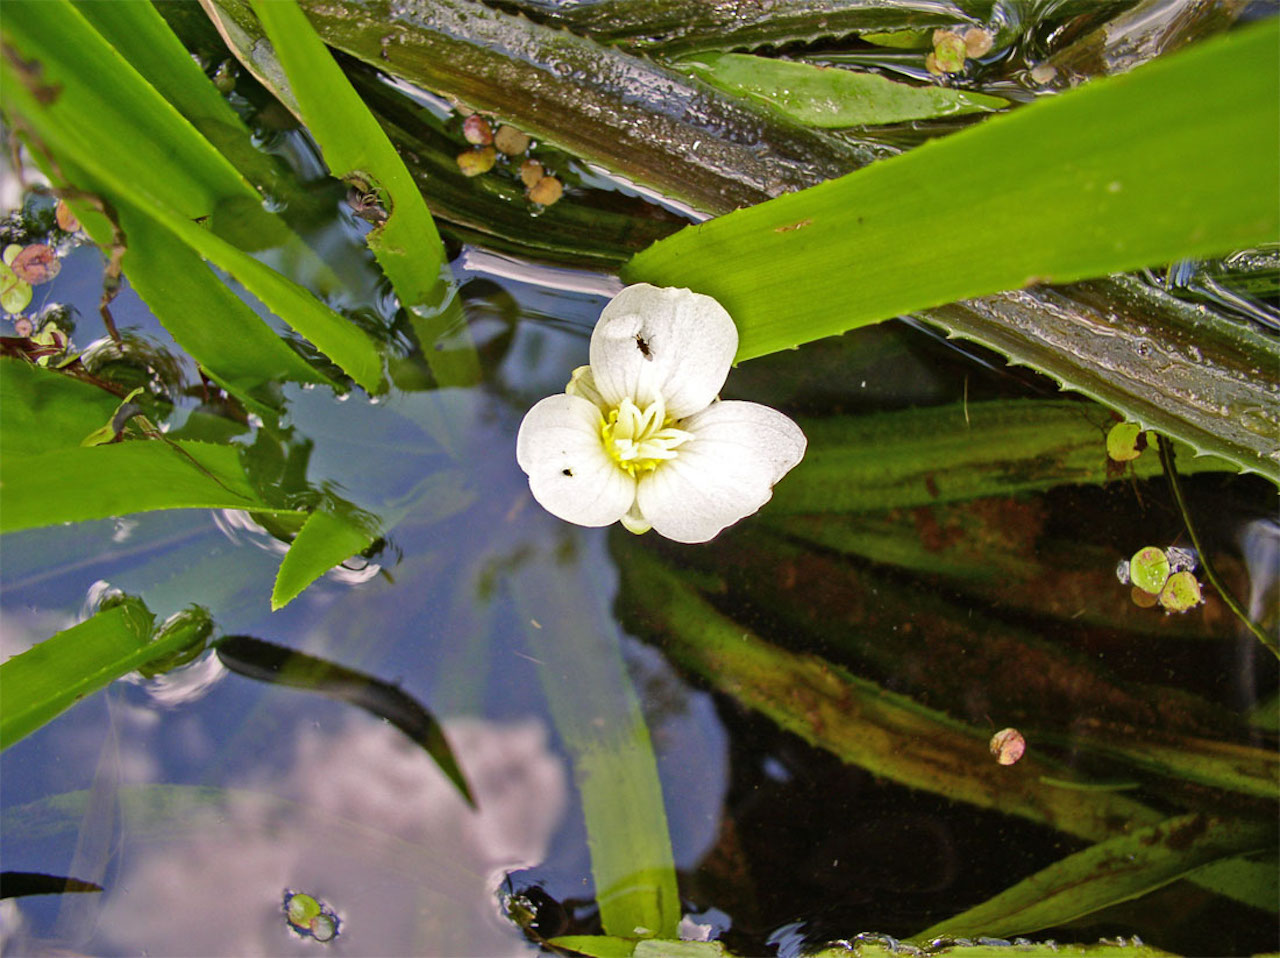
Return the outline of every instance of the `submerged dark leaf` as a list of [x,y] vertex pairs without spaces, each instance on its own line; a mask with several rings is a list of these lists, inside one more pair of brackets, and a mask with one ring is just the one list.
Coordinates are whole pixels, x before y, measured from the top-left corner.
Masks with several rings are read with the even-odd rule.
[[34,895],[88,892],[100,892],[104,889],[98,884],[74,878],[33,872],[13,871],[0,871],[0,899],[13,898]]
[[232,671],[255,680],[316,692],[329,698],[355,705],[390,723],[423,748],[471,805],[476,803],[437,721],[420,703],[397,686],[361,672],[266,641],[247,636],[227,636],[217,643],[216,650],[221,663]]

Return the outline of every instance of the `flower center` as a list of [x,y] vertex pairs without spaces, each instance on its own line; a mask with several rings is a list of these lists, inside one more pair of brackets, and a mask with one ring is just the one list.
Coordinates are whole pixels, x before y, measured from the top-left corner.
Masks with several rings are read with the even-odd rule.
[[678,447],[693,437],[691,433],[674,427],[665,415],[665,405],[660,397],[642,410],[629,398],[624,398],[617,408],[611,410],[601,429],[602,439],[605,449],[618,466],[633,477],[656,469],[662,462],[676,458]]

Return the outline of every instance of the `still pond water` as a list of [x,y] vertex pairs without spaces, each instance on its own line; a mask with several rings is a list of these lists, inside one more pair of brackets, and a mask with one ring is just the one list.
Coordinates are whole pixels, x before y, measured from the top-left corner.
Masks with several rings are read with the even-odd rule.
[[[702,547],[564,525],[534,503],[513,454],[522,414],[584,362],[591,325],[620,284],[607,274],[534,265],[467,245],[453,248],[464,313],[481,351],[485,382],[471,389],[395,389],[380,397],[287,387],[288,418],[310,482],[388,520],[382,547],[331,571],[283,610],[270,612],[269,591],[285,546],[244,513],[191,510],[130,516],[5,536],[0,655],[11,656],[88,615],[111,589],[141,596],[160,618],[196,603],[210,610],[220,635],[251,635],[394,683],[439,719],[477,802],[470,808],[429,756],[390,724],[351,704],[233,674],[212,652],[160,678],[121,680],[10,749],[1,758],[5,869],[69,875],[104,886],[101,894],[28,897],[0,904],[5,953],[153,954],[514,955],[540,950],[503,912],[507,895],[522,895],[535,910],[538,935],[599,931],[590,849],[565,716],[612,695],[624,720],[631,685],[651,738],[685,915],[743,954],[792,954],[802,946],[871,931],[906,937],[992,896],[1089,842],[948,793],[906,785],[893,755],[911,751],[910,731],[869,769],[843,761],[799,703],[790,719],[743,690],[751,681],[691,652],[663,582],[681,582],[704,614],[797,663],[810,653],[989,735],[1010,725],[1026,733],[1029,759],[1049,761],[1102,793],[1159,809],[1259,807],[1104,753],[1098,742],[1212,740],[1274,749],[1274,733],[1245,719],[1276,696],[1276,664],[1214,597],[1181,618],[1134,606],[1114,567],[1141,546],[1186,544],[1182,521],[1162,481],[1060,487],[1032,495],[857,513],[800,514],[771,506]],[[769,403],[802,422],[925,406],[1059,398],[1051,383],[974,349],[958,350],[923,328],[896,322],[750,363],[731,375],[725,395]],[[1181,881],[1137,901],[1035,936],[1087,941],[1123,933],[1184,954],[1236,954],[1276,948],[1275,917]],[[1274,607],[1279,541],[1272,488],[1256,478],[1213,473],[1187,480],[1191,503],[1228,578],[1259,615]],[[310,239],[347,267],[342,307],[393,330],[392,302],[360,250],[360,223],[334,195],[335,218]],[[99,254],[84,247],[68,254],[59,280],[37,292],[78,312],[77,346],[98,337]],[[281,909],[286,888],[317,896],[341,920],[337,940],[325,946],[290,932]],[[157,351],[178,351],[127,287],[114,307],[118,324]],[[315,173],[311,148],[296,134],[278,148]],[[1079,415],[1096,417],[1100,454],[1107,417],[1082,402]],[[174,429],[196,408],[188,401],[173,416]]]

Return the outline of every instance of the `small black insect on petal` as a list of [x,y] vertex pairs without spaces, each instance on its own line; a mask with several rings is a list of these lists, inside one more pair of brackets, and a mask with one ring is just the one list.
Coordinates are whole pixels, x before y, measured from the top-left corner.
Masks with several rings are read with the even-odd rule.
[[638,348],[645,359],[652,360],[652,353],[648,343],[638,332],[634,337]]
[[569,468],[564,468],[562,471],[562,475],[570,477],[574,476],[573,475],[573,471]]

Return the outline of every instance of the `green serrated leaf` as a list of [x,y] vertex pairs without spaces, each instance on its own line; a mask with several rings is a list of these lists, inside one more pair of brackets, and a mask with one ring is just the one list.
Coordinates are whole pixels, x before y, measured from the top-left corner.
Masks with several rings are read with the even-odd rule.
[[283,183],[273,157],[256,146],[247,126],[209,79],[151,2],[101,2],[97,0],[72,0],[76,8],[143,78],[163,96],[225,157],[254,184],[274,188]]
[[310,515],[297,535],[281,563],[272,592],[271,605],[273,611],[282,608],[331,568],[368,547],[376,535],[350,517],[318,510]]
[[238,171],[191,126],[67,0],[6,0],[2,33],[14,51],[4,59],[3,98],[7,109],[16,107],[46,142],[63,144],[68,155],[92,154],[98,163],[111,169],[136,192],[144,194],[190,220],[210,214],[221,200],[234,196],[257,197]]
[[680,61],[678,65],[727,92],[757,99],[808,125],[829,128],[890,124],[920,119],[995,111],[1009,105],[1007,99],[940,86],[916,86],[891,80],[877,74],[737,53],[708,53]]
[[[131,284],[182,348],[194,358],[214,380],[253,405],[260,405],[269,384],[280,382],[334,384],[295,352],[213,273],[199,255],[159,221],[126,203],[119,206],[120,223],[129,240],[123,264]],[[192,303],[200,303],[200,310],[192,310]]]
[[[358,96],[294,0],[253,0],[252,5],[274,47],[306,124],[319,143],[333,175],[376,190],[391,215],[368,235],[367,241],[404,307],[418,320],[431,320],[454,301],[446,278],[447,260],[441,239],[420,190],[374,115]],[[471,385],[479,380],[478,360],[469,342],[451,342],[448,356],[437,355],[435,335],[445,331],[441,327],[421,344],[440,385]]]
[[78,445],[86,436],[109,420],[120,403],[119,397],[96,386],[18,359],[0,357],[0,464],[11,457],[21,457]]
[[[1174,958],[1173,953],[1141,943],[1136,937],[1131,940],[1121,938],[1089,944],[1046,942],[1020,942],[1012,948],[1008,942],[991,944],[975,943],[968,940],[949,945],[945,944],[927,951],[930,958],[1030,958]],[[807,953],[805,958],[901,958],[905,950],[898,941],[864,940],[858,939]]]
[[16,0],[6,4],[3,36],[14,52],[0,59],[0,92],[5,110],[21,116],[35,138],[36,147],[82,172],[90,181],[77,186],[133,206],[167,228],[202,257],[224,269],[372,393],[382,388],[382,361],[375,344],[363,332],[294,283],[198,223],[229,203],[260,222],[264,236],[278,231],[278,220],[264,211],[259,197],[234,167],[120,56],[66,0]]
[[101,446],[61,448],[29,455],[5,456],[0,462],[0,484],[4,491],[5,508],[0,515],[0,531],[6,532],[66,522],[98,519],[158,509],[189,508],[229,508],[291,513],[295,510],[274,508],[260,499],[246,479],[237,447],[194,442],[173,442],[139,440]]
[[0,664],[0,748],[5,748],[34,731],[82,699],[120,677],[206,641],[212,628],[206,611],[194,608],[165,626],[153,637],[152,616],[140,599],[125,596],[81,623],[61,632]]

